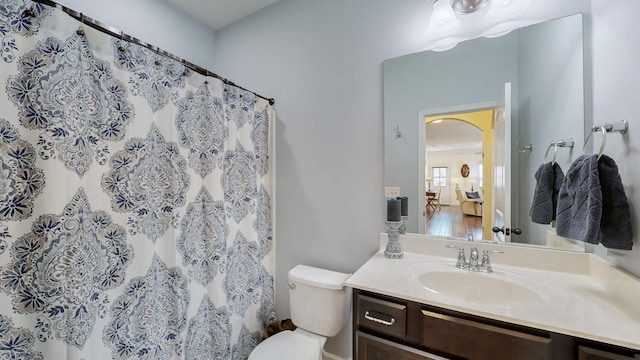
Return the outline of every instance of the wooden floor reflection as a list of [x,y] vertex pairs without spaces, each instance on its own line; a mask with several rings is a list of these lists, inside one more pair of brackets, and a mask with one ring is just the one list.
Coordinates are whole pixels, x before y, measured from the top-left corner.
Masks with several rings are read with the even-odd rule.
[[428,235],[438,236],[467,238],[470,233],[472,234],[474,239],[482,239],[482,216],[477,216],[463,215],[460,207],[454,206],[442,206],[439,210],[428,209],[426,213],[426,220],[425,233]]

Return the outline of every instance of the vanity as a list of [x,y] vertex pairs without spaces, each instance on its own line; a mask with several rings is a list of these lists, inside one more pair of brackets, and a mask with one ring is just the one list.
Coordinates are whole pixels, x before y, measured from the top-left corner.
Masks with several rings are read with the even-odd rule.
[[[593,254],[475,242],[461,242],[421,236],[401,235],[400,241],[404,254],[403,259],[386,259],[382,250],[376,254],[347,280],[347,285],[353,288],[353,347],[355,360],[382,359],[415,360],[420,359],[526,360],[559,359],[600,360],[640,359],[640,280],[616,268]],[[478,272],[456,267],[460,247],[468,258],[472,248],[488,252],[493,272]],[[381,249],[386,244],[387,235],[381,234]]]

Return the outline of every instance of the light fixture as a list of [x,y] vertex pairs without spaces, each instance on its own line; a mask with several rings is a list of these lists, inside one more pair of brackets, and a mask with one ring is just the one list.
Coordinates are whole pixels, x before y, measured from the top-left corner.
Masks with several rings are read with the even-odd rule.
[[530,0],[492,0],[492,2],[489,10],[487,13],[487,19],[491,21],[495,21],[497,22],[506,20],[514,17],[520,14],[526,10],[530,3]]
[[446,37],[444,38],[439,40],[432,44],[430,50],[437,52],[439,52],[446,51],[455,47],[460,41],[460,40],[456,38]]
[[[467,30],[481,26],[483,17],[487,27],[491,27],[490,31],[485,31],[482,36],[495,37],[503,35],[518,27],[519,22],[510,21],[506,23],[504,22],[521,14],[529,7],[532,0],[434,0],[433,9],[427,31],[427,35],[433,39],[429,47],[432,51],[443,51],[453,48],[460,42],[468,39]],[[461,20],[457,17],[469,14],[468,23],[460,34],[454,35],[461,26]],[[477,12],[479,15],[469,15]]]
[[431,176],[430,175],[426,177],[426,180],[428,184],[428,189],[426,190],[430,192],[431,191],[430,188],[430,184],[432,181],[433,180]]
[[437,0],[433,5],[433,10],[427,31],[428,34],[435,37],[448,35],[456,31],[460,26],[460,22],[456,17],[451,5],[450,0]]
[[453,0],[452,7],[454,11],[461,14],[465,14],[474,12],[478,10],[487,4],[489,0]]

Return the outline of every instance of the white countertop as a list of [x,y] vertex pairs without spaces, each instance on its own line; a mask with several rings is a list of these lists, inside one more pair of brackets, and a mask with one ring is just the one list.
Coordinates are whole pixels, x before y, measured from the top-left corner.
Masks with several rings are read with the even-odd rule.
[[[386,242],[386,234],[381,234],[381,249],[346,281],[346,285],[351,287],[489,318],[625,347],[640,351],[640,279],[624,272],[595,255],[591,254],[528,247],[464,242],[402,235],[400,241],[404,254],[403,259],[388,259],[384,257],[383,247]],[[499,306],[492,304],[474,303],[472,299],[462,301],[427,290],[411,273],[411,269],[425,262],[438,263],[451,266],[454,271],[468,271],[455,269],[457,250],[445,247],[449,244],[465,247],[468,259],[470,247],[477,247],[482,255],[482,249],[503,250],[505,254],[491,254],[491,261],[495,272],[513,273],[528,279],[526,286],[535,291],[544,294],[547,301],[539,306]]]

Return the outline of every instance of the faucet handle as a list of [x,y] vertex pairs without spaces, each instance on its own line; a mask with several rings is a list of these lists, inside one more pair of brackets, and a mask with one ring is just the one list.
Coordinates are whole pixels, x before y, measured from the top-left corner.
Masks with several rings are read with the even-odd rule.
[[449,244],[445,246],[449,248],[454,248],[458,250],[458,255],[457,260],[456,267],[461,269],[466,268],[467,264],[466,259],[465,252],[464,248]]
[[467,265],[466,259],[465,252],[464,248],[460,247],[459,249],[458,247],[458,255],[457,262],[456,266],[459,268],[465,268]]
[[505,252],[501,250],[484,250],[482,259],[481,264],[480,266],[484,267],[484,269],[488,272],[493,272],[491,265],[490,260],[489,254],[492,253],[498,254],[502,254]]

